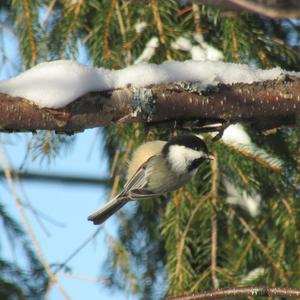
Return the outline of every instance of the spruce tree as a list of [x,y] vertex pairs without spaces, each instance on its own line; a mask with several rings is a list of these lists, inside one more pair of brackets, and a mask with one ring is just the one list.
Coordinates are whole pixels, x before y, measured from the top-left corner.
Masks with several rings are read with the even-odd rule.
[[[119,215],[120,223],[118,239],[111,239],[111,250],[103,272],[113,280],[113,288],[118,287],[138,295],[142,299],[158,299],[167,295],[171,296],[194,293],[219,287],[258,285],[299,287],[300,253],[299,219],[300,207],[299,157],[300,135],[299,119],[296,128],[280,128],[270,133],[260,132],[245,124],[245,129],[252,141],[251,145],[233,145],[221,141],[213,142],[210,134],[203,135],[217,159],[201,167],[195,178],[185,187],[167,196],[147,201],[138,201],[134,209],[124,209]],[[160,63],[166,60],[185,60],[191,58],[191,53],[171,46],[181,36],[190,41],[193,46],[209,46],[222,52],[224,61],[249,64],[263,68],[280,67],[290,70],[298,70],[300,57],[295,47],[299,39],[299,24],[291,20],[276,20],[245,12],[224,12],[216,8],[185,1],[141,1],[127,0],[97,1],[15,1],[2,2],[0,9],[6,17],[6,25],[13,28],[18,38],[24,66],[28,67],[45,60],[67,58],[76,59],[79,45],[83,45],[93,66],[117,69],[133,64],[140,56],[151,39],[157,38],[157,46],[153,47],[153,55],[147,59],[153,63]],[[182,129],[171,126],[162,128],[154,127],[145,128],[139,124],[125,125],[113,125],[105,129],[107,152],[119,187],[124,183],[126,163],[132,152],[142,142],[157,139],[167,140],[175,134],[186,133]],[[257,200],[257,210],[254,214],[245,203],[249,198]],[[41,153],[47,141],[43,132],[38,135]],[[48,142],[47,151],[55,150],[60,141],[56,140],[52,144]],[[47,20],[42,23],[39,17],[43,13],[47,13]],[[199,36],[204,39],[200,45]],[[1,214],[2,221],[5,215]]]

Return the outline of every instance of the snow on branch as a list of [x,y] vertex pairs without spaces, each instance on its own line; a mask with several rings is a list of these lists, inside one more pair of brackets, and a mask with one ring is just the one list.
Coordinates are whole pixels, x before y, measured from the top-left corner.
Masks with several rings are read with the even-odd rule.
[[151,123],[171,121],[182,121],[199,120],[209,123],[217,120],[229,122],[250,121],[262,128],[266,129],[284,125],[292,125],[296,116],[300,111],[300,81],[299,74],[294,72],[287,72],[279,68],[267,70],[261,70],[243,65],[206,61],[166,62],[160,65],[148,64],[140,64],[116,71],[94,68],[67,61],[57,61],[39,65],[25,72],[14,78],[0,82],[0,125],[2,131],[33,131],[39,129],[53,129],[59,132],[71,133],[93,127],[104,126],[117,122],[138,122]]

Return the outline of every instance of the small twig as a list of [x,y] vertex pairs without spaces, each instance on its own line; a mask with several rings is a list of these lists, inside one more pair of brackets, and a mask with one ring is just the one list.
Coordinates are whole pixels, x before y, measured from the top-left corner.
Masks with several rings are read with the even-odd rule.
[[112,176],[114,176],[116,171],[117,165],[119,158],[120,154],[120,150],[118,148],[115,152],[114,156],[112,160],[110,174]]
[[47,286],[46,289],[44,297],[44,300],[50,300],[50,298],[52,286],[53,285],[51,281],[49,281]]
[[58,289],[67,300],[72,300],[60,284],[51,269],[47,261],[37,240],[28,218],[25,212],[21,201],[18,195],[13,182],[13,178],[9,167],[3,151],[0,151],[0,160],[4,169],[7,181],[20,213],[25,228],[32,241],[37,253],[40,260],[45,269],[45,270],[49,277],[51,282],[56,285]]
[[104,56],[105,58],[109,58],[111,56],[111,52],[109,46],[109,31],[112,18],[114,9],[116,5],[116,0],[112,0],[111,2],[111,6],[106,19],[105,25],[104,42]]
[[56,274],[65,266],[84,248],[88,245],[90,241],[94,240],[95,238],[98,234],[102,228],[103,227],[99,227],[82,243],[67,257],[63,263],[61,263],[53,273],[54,274]]
[[193,220],[196,214],[200,208],[203,204],[202,200],[201,202],[200,200],[197,205],[191,213],[188,221],[183,232],[180,240],[179,247],[177,247],[177,251],[176,256],[177,258],[176,269],[175,273],[178,274],[182,273],[181,268],[182,256],[184,248],[186,242],[186,238],[190,228]]
[[[24,199],[22,202],[23,207],[29,209],[39,225],[44,232],[48,237],[51,235],[49,231],[46,227],[42,220],[40,215],[37,211],[32,204],[30,200],[27,196],[23,185],[18,172],[16,169],[15,169],[10,168],[10,174],[11,172],[13,178],[19,186]],[[7,160],[8,164],[12,164],[10,158],[7,154],[6,148],[3,147],[3,152]],[[7,177],[6,176],[5,172],[2,170],[0,170],[0,177],[3,176]]]
[[31,50],[31,62],[34,63],[36,62],[38,54],[37,51],[38,53],[35,37],[33,27],[32,17],[32,13],[30,8],[30,4],[28,0],[25,0],[23,4],[24,6],[24,15],[26,22],[26,26],[28,26],[28,38]]
[[[74,175],[62,174],[51,174],[43,172],[26,172],[18,171],[18,177],[22,180],[26,180],[36,182],[47,182],[47,184],[52,184],[52,183],[56,184],[58,183],[66,185],[67,184],[79,186],[79,185],[100,186],[104,187],[109,186],[112,182],[110,178],[106,178],[90,177],[82,177],[82,175],[77,175],[79,176]],[[0,178],[6,175],[0,167]],[[15,170],[9,170],[12,172]]]
[[271,287],[242,287],[240,288],[227,288],[219,289],[212,291],[208,291],[201,293],[192,295],[167,298],[167,300],[206,300],[231,298],[258,296],[261,297],[282,297],[291,298],[300,297],[300,289],[287,288]]
[[199,288],[200,283],[210,275],[211,271],[210,269],[205,270],[207,271],[202,272],[201,276],[199,278],[192,287],[191,290],[191,292],[195,291],[198,287]]
[[126,31],[123,19],[120,8],[118,1],[116,1],[116,12],[118,19],[120,30],[122,37],[123,43],[126,39],[126,35],[125,37]]
[[2,29],[2,30],[7,32],[14,36],[15,36],[15,32],[10,28],[4,24],[2,23],[0,23],[0,29]]
[[188,6],[190,7],[187,7],[179,11],[176,15],[176,17],[180,17],[182,15],[191,11],[192,10],[192,6]]
[[248,223],[247,223],[243,217],[239,216],[233,208],[230,208],[230,209],[233,213],[233,214],[240,222],[249,233],[254,239],[256,243],[259,247],[265,256],[270,262],[275,270],[277,271],[280,276],[280,277],[285,284],[288,284],[288,280],[287,276],[283,273],[281,269],[279,268],[278,263],[274,262],[274,259],[268,248],[263,244],[261,240],[258,236],[251,228]]
[[287,5],[285,8],[281,9],[278,4],[274,6],[272,5],[264,4],[264,1],[259,1],[261,2],[256,1],[242,0],[227,0],[227,1],[239,6],[240,7],[246,10],[263,15],[264,16],[272,18],[282,18],[286,19],[289,18],[299,18],[300,16],[300,11],[295,8],[291,8]]
[[125,0],[122,0],[122,8],[124,8],[124,10],[126,18],[126,23],[127,31],[130,31],[131,29],[130,15],[130,11],[128,7],[129,6],[129,2]]
[[[237,272],[239,269],[241,265],[245,258],[252,246],[255,241],[254,237],[252,236],[250,236],[249,240],[240,256],[237,259],[237,261],[233,269],[234,272]],[[265,224],[266,220],[264,219],[258,224],[257,229],[259,229]]]
[[118,240],[116,241],[110,234],[106,233],[107,237],[107,238],[117,257],[117,263],[120,266],[116,266],[117,271],[118,270],[123,269],[123,270],[126,275],[126,280],[128,280],[130,284],[133,291],[136,290],[137,286],[137,280],[134,274],[130,271],[129,264],[129,253],[125,246]]
[[[14,171],[12,172],[16,180],[20,187],[23,197],[26,202],[26,204],[25,204],[29,209],[39,225],[46,235],[49,237],[51,236],[50,232],[46,226],[43,222],[40,216],[37,212],[35,208],[33,206],[30,200],[27,196],[23,185],[21,181],[17,171],[16,170],[12,170]],[[24,202],[23,205],[24,207]]]
[[[165,46],[166,46],[166,36],[165,38],[163,23],[162,23],[159,11],[158,5],[158,1],[156,0],[151,0],[151,7],[154,17],[154,18],[157,28],[159,35],[160,42]],[[167,46],[166,51],[166,56],[168,60],[171,60],[172,58],[169,50]]]
[[238,41],[235,30],[233,28],[232,33],[232,49],[233,55],[236,61],[239,62],[240,60],[240,56],[239,52]]
[[113,282],[109,279],[103,278],[96,276],[84,275],[78,274],[74,274],[58,272],[57,275],[58,276],[73,279],[83,280],[88,281],[95,282],[99,282],[105,285],[111,285],[112,283]]
[[49,5],[47,9],[47,10],[43,23],[43,27],[46,27],[47,26],[49,17],[52,12],[54,7],[57,0],[52,0]]
[[[90,243],[90,241],[94,240],[95,238],[103,227],[99,227],[85,240],[66,258],[64,262],[60,264],[56,270],[55,269],[54,274],[56,274],[65,266],[69,263],[71,259],[72,259],[86,246]],[[114,179],[111,195],[111,198],[115,197],[114,196],[117,192],[118,184],[119,186],[120,176],[118,175],[116,175]],[[125,156],[127,158],[131,149],[132,145],[132,140],[130,140],[128,144]]]
[[202,32],[201,25],[200,12],[199,5],[195,3],[192,4],[192,5],[194,20],[195,28],[195,32],[200,33]]
[[[129,8],[128,9],[129,3],[130,2],[123,0],[122,1],[122,9],[124,9],[126,25],[126,31],[129,32],[131,31],[131,26]],[[124,42],[123,44],[120,53],[123,53],[123,49],[127,49],[126,65],[131,65],[132,63],[132,57],[131,50],[132,46],[135,42],[136,38],[137,40],[138,34],[137,37],[133,39],[132,39],[130,43],[125,43],[128,44],[129,46],[124,48],[125,44]]]
[[214,159],[211,163],[212,174],[212,178],[211,195],[212,195],[211,202],[212,206],[211,213],[211,276],[214,289],[219,287],[219,285],[216,273],[217,273],[217,233],[218,235],[217,226],[217,213],[216,206],[217,208],[218,186],[219,181],[218,166],[217,155],[218,154],[214,153]]

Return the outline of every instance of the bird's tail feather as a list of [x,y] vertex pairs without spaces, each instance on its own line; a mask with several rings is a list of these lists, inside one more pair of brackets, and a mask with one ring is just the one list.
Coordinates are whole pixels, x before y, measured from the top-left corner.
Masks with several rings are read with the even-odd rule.
[[89,216],[88,215],[88,220],[93,222],[96,225],[102,224],[104,222],[111,216],[115,213],[128,202],[128,198],[127,197],[123,197],[119,195],[109,201],[101,208],[93,213]]

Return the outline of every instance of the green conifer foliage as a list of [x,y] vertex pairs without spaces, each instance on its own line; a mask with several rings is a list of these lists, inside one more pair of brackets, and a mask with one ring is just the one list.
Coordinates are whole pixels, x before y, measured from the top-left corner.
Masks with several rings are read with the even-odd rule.
[[[121,222],[118,239],[108,238],[111,249],[104,272],[113,279],[114,286],[138,295],[142,299],[157,299],[167,295],[177,295],[193,293],[218,287],[257,285],[299,287],[300,269],[300,175],[300,134],[298,126],[292,129],[282,128],[268,135],[246,128],[253,142],[251,149],[229,145],[221,141],[212,143],[209,135],[205,136],[211,150],[217,158],[216,162],[203,165],[194,179],[186,187],[159,199],[141,201],[123,209],[119,215]],[[195,32],[202,34],[205,42],[223,52],[225,61],[250,64],[266,68],[278,66],[292,70],[299,70],[300,57],[294,47],[299,42],[299,23],[289,20],[271,20],[257,15],[242,13],[225,13],[217,9],[194,4],[181,5],[179,1],[94,0],[88,1],[29,1],[9,1],[0,7],[3,12],[8,12],[17,35],[24,63],[26,67],[44,59],[74,58],[78,52],[79,42],[83,44],[93,65],[111,68],[122,68],[133,63],[141,54],[150,38],[157,37],[159,42],[149,62],[158,63],[171,59],[183,60],[192,58],[189,52],[175,49],[170,45],[179,37],[187,37],[195,47],[199,44],[192,38]],[[144,128],[138,124],[128,125],[113,125],[106,129],[107,151],[111,161],[116,186],[121,187],[125,179],[126,164],[133,150],[142,142],[157,139],[169,139],[172,135],[183,133],[177,128]],[[257,213],[252,215],[243,205],[229,203],[228,181],[242,200],[249,195],[255,195],[261,199]],[[37,18],[42,10],[49,15],[46,23]],[[145,28],[140,33],[136,28],[136,23],[145,22]],[[14,293],[23,293],[15,284],[12,288]],[[4,279],[0,276],[0,286]]]

